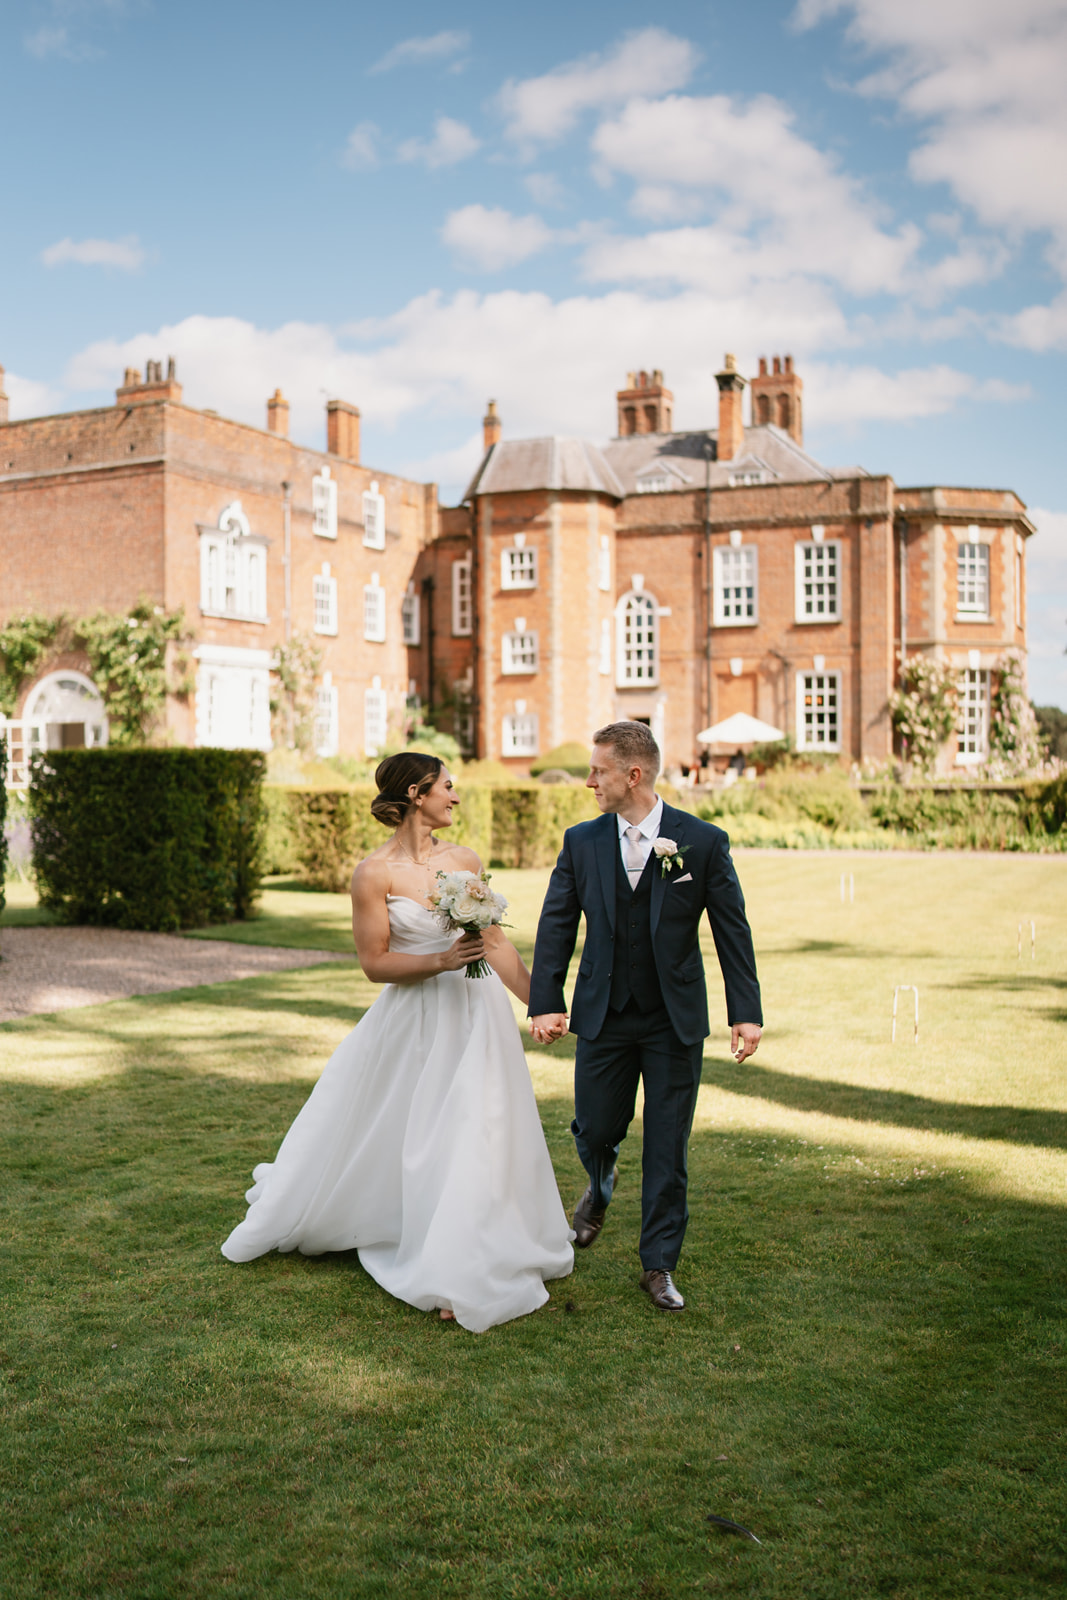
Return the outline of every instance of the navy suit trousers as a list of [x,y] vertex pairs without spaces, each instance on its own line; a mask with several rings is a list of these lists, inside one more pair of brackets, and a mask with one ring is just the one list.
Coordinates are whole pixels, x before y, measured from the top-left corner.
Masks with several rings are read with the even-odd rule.
[[638,1081],[645,1084],[640,1260],[644,1269],[675,1270],[687,1227],[687,1148],[701,1076],[703,1041],[684,1045],[675,1032],[664,1007],[642,1012],[632,1001],[621,1011],[609,1010],[602,1031],[593,1039],[577,1038],[575,1073],[575,1116],[572,1127],[578,1154],[589,1176],[594,1208],[606,1207],[612,1197],[612,1175],[619,1149],[634,1116]]

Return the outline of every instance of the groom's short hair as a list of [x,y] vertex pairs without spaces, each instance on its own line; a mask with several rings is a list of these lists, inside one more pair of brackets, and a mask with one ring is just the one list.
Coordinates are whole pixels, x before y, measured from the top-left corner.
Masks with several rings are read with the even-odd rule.
[[595,732],[593,736],[593,745],[613,747],[617,762],[623,766],[639,765],[654,778],[658,774],[661,764],[661,755],[659,747],[648,726],[640,722],[626,720],[609,724]]

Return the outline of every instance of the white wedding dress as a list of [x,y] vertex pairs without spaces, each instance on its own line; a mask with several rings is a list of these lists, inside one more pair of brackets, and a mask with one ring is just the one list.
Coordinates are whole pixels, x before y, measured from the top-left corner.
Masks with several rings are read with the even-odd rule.
[[[462,969],[409,984],[389,984],[331,1058],[272,1162],[255,1167],[247,1215],[221,1247],[226,1258],[243,1263],[274,1249],[314,1255],[357,1248],[364,1268],[387,1292],[420,1309],[451,1308],[458,1322],[475,1333],[535,1310],[548,1299],[543,1281],[568,1275],[573,1268],[572,1232],[564,1215],[510,1001],[498,975],[469,980]],[[392,951],[416,955],[445,950],[458,935],[443,933],[427,908],[407,897],[388,896]]]

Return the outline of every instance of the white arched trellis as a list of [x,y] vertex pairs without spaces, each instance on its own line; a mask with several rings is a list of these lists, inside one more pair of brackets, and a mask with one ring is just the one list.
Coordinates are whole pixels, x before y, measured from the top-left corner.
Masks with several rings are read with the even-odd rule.
[[106,745],[108,738],[108,719],[102,695],[90,677],[78,671],[66,669],[48,674],[33,687],[26,700],[23,716],[25,722],[44,726],[46,748],[83,745],[89,748]]

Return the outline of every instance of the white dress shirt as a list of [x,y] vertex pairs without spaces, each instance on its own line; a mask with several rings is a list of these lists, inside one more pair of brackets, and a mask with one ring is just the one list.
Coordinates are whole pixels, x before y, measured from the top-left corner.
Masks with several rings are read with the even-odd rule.
[[[627,871],[631,886],[635,888],[645,867],[655,839],[659,837],[663,811],[663,800],[657,796],[653,808],[640,823],[631,824],[622,815],[617,815],[620,851],[624,867]],[[641,856],[641,870],[626,869],[626,856],[624,846],[628,841]],[[626,841],[626,831],[631,825],[639,827],[641,836],[638,840]]]

